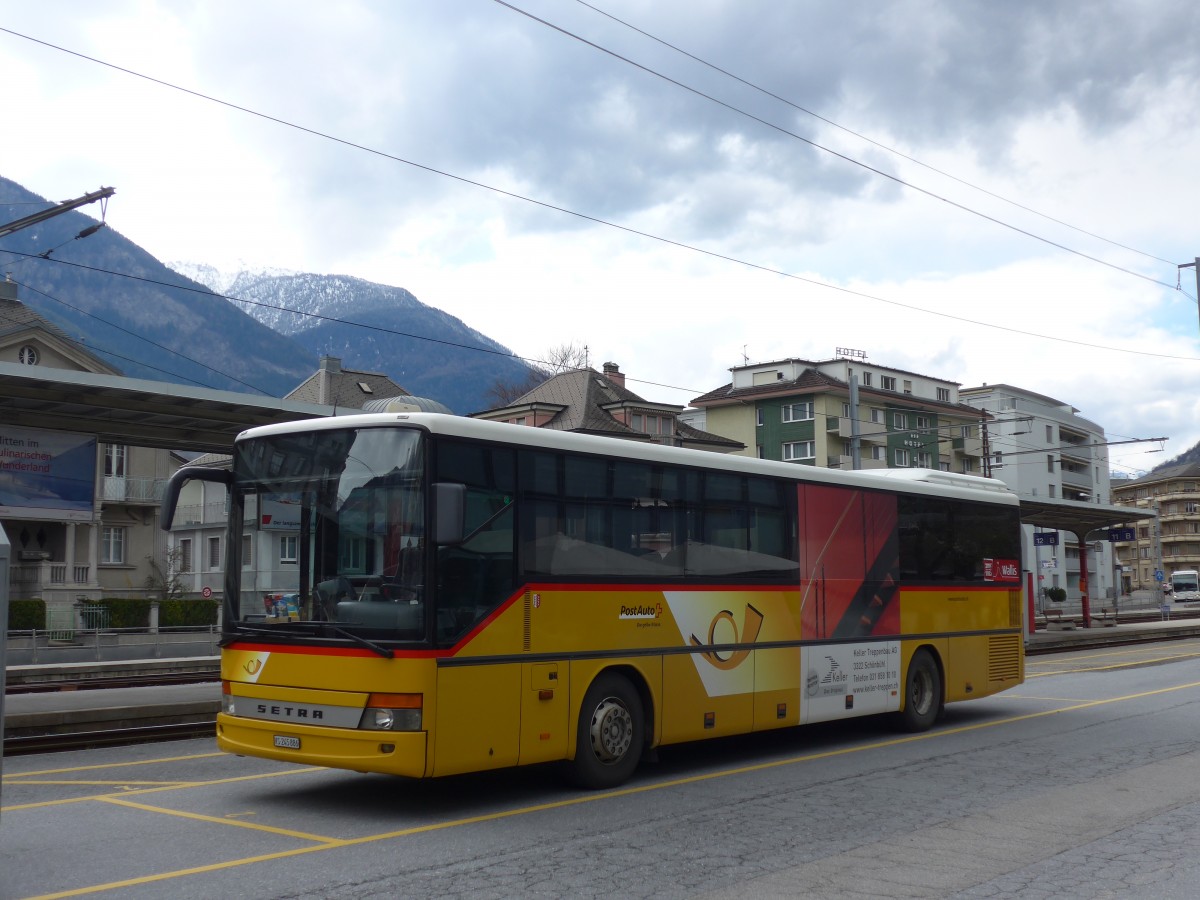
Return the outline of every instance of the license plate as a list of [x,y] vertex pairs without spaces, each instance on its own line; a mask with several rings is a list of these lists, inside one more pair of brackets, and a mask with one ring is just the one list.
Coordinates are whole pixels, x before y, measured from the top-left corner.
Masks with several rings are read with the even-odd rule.
[[302,744],[299,737],[274,735],[274,746],[280,748],[299,750]]

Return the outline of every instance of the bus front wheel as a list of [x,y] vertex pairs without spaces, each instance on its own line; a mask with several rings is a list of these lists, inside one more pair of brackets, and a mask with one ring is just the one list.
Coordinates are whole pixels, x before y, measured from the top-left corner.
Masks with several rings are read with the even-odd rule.
[[932,726],[941,710],[942,702],[942,685],[941,674],[935,661],[927,649],[918,649],[910,660],[905,681],[904,708],[900,714],[900,722],[903,729],[909,732],[925,731]]
[[576,783],[583,787],[594,789],[614,787],[624,782],[632,775],[640,760],[644,741],[644,721],[641,697],[628,679],[614,673],[605,673],[598,677],[589,688],[580,711],[573,771]]

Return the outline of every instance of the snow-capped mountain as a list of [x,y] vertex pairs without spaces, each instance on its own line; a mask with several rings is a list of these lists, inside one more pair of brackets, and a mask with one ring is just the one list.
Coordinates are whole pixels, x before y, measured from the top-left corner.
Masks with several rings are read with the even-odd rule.
[[378,284],[350,276],[287,272],[280,270],[224,272],[208,265],[173,263],[171,268],[225,296],[237,308],[318,355],[340,357],[343,368],[386,374],[413,394],[438,400],[461,414],[481,410],[490,405],[486,392],[500,378],[519,382],[529,370],[511,351],[450,315],[424,304],[404,288]]

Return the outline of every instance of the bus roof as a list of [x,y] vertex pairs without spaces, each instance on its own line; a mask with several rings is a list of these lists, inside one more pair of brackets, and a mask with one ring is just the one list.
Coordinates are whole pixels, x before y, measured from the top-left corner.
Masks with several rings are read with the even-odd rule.
[[725,471],[779,477],[811,483],[851,486],[877,490],[956,497],[1018,506],[1019,499],[1003,482],[978,476],[915,468],[847,471],[715,453],[696,449],[672,447],[620,438],[583,434],[441,414],[413,412],[346,415],[266,425],[248,429],[237,436],[236,442],[289,433],[354,428],[394,426],[417,427],[433,433],[534,448],[558,450]]

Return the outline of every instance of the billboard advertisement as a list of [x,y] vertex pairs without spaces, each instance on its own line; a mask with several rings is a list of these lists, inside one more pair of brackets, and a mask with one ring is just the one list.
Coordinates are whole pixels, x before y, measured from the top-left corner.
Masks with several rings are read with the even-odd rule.
[[93,436],[18,427],[0,427],[0,517],[13,518],[89,521],[93,518],[97,451],[97,439]]

